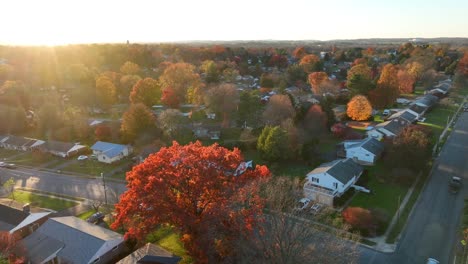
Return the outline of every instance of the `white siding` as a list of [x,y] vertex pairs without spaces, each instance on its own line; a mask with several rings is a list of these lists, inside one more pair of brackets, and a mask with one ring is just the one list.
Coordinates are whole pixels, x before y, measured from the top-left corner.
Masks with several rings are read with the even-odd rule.
[[[308,182],[317,186],[330,189],[333,190],[337,190],[339,194],[343,193],[346,188],[346,186],[336,179],[330,176],[329,174],[325,173],[321,173],[317,174],[308,174],[307,177]],[[319,182],[314,182],[312,178],[315,178],[319,180]]]
[[357,147],[355,148],[351,148],[346,150],[346,157],[349,158],[350,158],[359,163],[360,162],[371,163],[373,164],[374,163],[376,158],[374,154],[366,150],[361,147]]

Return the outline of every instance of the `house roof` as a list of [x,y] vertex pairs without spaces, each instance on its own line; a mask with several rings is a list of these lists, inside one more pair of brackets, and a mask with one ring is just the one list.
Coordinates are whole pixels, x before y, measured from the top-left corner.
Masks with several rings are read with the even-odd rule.
[[406,120],[399,117],[395,118],[390,121],[385,122],[378,125],[378,127],[382,128],[390,132],[395,135],[398,135],[402,129],[408,125],[409,125],[409,122]]
[[438,99],[436,96],[429,94],[427,94],[422,97],[416,99],[414,102],[416,104],[424,105],[430,107],[437,103]]
[[401,111],[400,111],[391,116],[389,119],[393,119],[397,117],[399,117],[403,119],[409,121],[407,122],[413,123],[417,118],[417,116],[412,113],[408,110],[403,110]]
[[106,155],[107,157],[112,158],[119,155],[119,154],[123,152],[123,150],[128,147],[125,145],[118,144],[106,142],[98,141],[91,148],[92,150],[99,151]]
[[18,225],[25,219],[30,215],[20,210],[1,204],[0,205],[0,230],[5,231],[9,231],[16,227]]
[[422,106],[417,104],[412,104],[409,108],[409,110],[411,110],[419,114],[421,114],[428,109],[427,108],[427,107]]
[[328,173],[331,176],[339,181],[344,184],[348,183],[353,177],[362,173],[363,169],[362,167],[351,159],[343,159],[335,160],[331,162],[325,163],[321,165],[309,173],[310,174]]
[[14,228],[10,230],[10,233],[12,233],[16,231],[37,221],[51,214],[51,212],[40,212],[38,213],[31,213],[20,223]]
[[17,146],[19,146],[20,147],[29,143],[32,141],[33,142],[32,145],[35,141],[35,139],[10,135],[4,142],[6,144]]
[[57,240],[63,243],[66,246],[59,252],[58,256],[63,258],[73,263],[87,263],[93,260],[92,259],[107,241],[116,240],[123,240],[122,235],[104,228],[87,222],[76,217],[71,216],[69,217],[64,217],[50,218],[34,232],[39,233],[51,239]]
[[50,140],[41,145],[41,148],[47,150],[47,151],[51,151],[67,153],[71,151],[83,148],[85,148],[85,146],[72,143],[68,142],[65,142],[57,141]]
[[366,150],[372,153],[377,156],[381,154],[384,150],[384,144],[381,142],[373,138],[369,138],[371,137],[361,140],[357,140],[356,143],[348,146],[348,150],[350,148],[357,148],[361,147]]
[[40,232],[34,232],[28,236],[24,239],[22,241],[23,246],[27,249],[26,252],[28,260],[34,263],[43,263],[48,260],[48,258],[52,257],[58,252],[65,247],[64,243],[58,240],[48,236]]
[[118,264],[123,264],[146,263],[150,263],[171,264],[177,264],[181,259],[181,258],[173,255],[169,252],[158,246],[150,243],[147,244],[140,248],[135,251],[134,252],[118,262]]

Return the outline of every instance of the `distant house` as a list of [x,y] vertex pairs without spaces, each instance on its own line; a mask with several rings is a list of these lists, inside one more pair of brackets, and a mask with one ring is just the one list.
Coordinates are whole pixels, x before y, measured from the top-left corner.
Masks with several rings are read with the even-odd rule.
[[422,106],[417,104],[413,104],[406,110],[409,110],[418,115],[418,117],[420,117],[425,114],[425,113],[428,109],[428,107]]
[[45,143],[44,141],[30,138],[18,136],[9,135],[3,139],[1,143],[4,148],[13,150],[24,151],[29,151],[44,144]]
[[106,163],[112,163],[116,161],[120,160],[125,157],[130,155],[133,151],[132,147],[129,145],[124,145],[118,144],[99,141],[98,140],[91,148],[93,152],[97,157],[98,161]]
[[83,152],[87,149],[87,147],[83,145],[66,142],[56,141],[50,140],[41,145],[39,148],[42,152],[49,153],[53,155],[65,158],[71,157]]
[[196,138],[208,138],[214,140],[218,140],[220,139],[221,131],[221,126],[217,124],[206,124],[198,123],[193,125],[193,132]]
[[0,204],[0,231],[5,231],[11,234],[17,235],[22,238],[28,235],[38,228],[39,226],[47,220],[47,216],[51,213],[49,212],[28,213],[30,212],[25,210],[20,210],[4,205]]
[[368,137],[371,137],[376,139],[380,141],[381,140],[385,137],[394,137],[398,135],[405,127],[411,124],[411,123],[406,120],[399,117],[397,117],[393,119],[379,124],[373,129],[367,132]]
[[119,264],[151,263],[158,264],[176,264],[180,262],[181,258],[173,255],[169,252],[158,246],[150,243],[149,243],[140,248],[135,251],[123,259],[116,263]]
[[410,110],[403,110],[394,114],[387,119],[391,120],[394,119],[398,117],[410,123],[412,123],[416,122],[419,116],[417,114]]
[[341,105],[334,107],[332,110],[334,113],[336,121],[340,121],[347,116],[346,107],[345,105]]
[[346,158],[351,158],[356,162],[362,165],[374,165],[378,158],[380,158],[384,150],[384,144],[377,140],[373,138],[367,138],[360,140],[351,140],[345,141],[340,144],[340,149],[337,155]]
[[363,172],[363,168],[351,159],[339,159],[321,165],[307,174],[305,183],[303,189],[305,197],[320,203],[328,205],[333,205],[333,198],[341,196],[351,187],[356,183]]
[[438,101],[438,97],[435,96],[430,94],[427,94],[423,96],[416,99],[413,103],[414,104],[424,107],[428,108],[429,109],[433,107]]
[[26,250],[28,260],[33,263],[81,263],[86,264],[111,263],[121,253],[124,248],[123,242],[124,242],[123,236],[111,230],[92,224],[73,216],[63,217],[50,218],[33,233],[25,238],[22,242]]

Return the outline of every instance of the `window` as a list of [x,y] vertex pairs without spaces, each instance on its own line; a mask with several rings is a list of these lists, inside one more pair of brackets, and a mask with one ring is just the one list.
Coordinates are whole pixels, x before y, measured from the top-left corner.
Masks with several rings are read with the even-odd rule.
[[312,182],[319,183],[319,179],[314,177],[312,177],[311,180]]
[[114,247],[113,246],[112,251],[116,251],[118,249],[118,245]]
[[336,183],[333,183],[334,188],[337,189],[338,185],[338,183],[334,182]]
[[100,260],[100,258],[98,258],[96,259],[91,263],[98,263]]

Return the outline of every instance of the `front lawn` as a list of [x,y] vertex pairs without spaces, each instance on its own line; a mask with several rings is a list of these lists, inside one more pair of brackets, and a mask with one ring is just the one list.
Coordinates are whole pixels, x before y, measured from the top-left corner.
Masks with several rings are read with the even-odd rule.
[[31,152],[25,152],[24,155],[19,156],[12,160],[10,161],[20,165],[32,166],[34,167],[39,166],[43,164],[51,163],[56,164],[63,161],[64,159],[65,158],[56,157],[51,155],[43,154],[34,154]]
[[85,212],[78,215],[76,216],[79,218],[83,220],[87,220],[91,215],[93,215],[96,211],[93,209],[90,210]]
[[74,172],[84,174],[95,176],[100,176],[101,173],[107,174],[112,171],[116,170],[120,167],[125,168],[131,165],[133,161],[126,159],[110,164],[103,163],[96,160],[87,159],[87,160],[74,162],[69,164],[61,169],[61,170],[70,172]]
[[12,156],[20,154],[23,154],[23,152],[16,151],[14,150],[4,149],[0,149],[0,160],[6,160]]
[[426,119],[424,123],[418,123],[418,124],[430,127],[432,131],[433,135],[432,140],[434,145],[435,144],[448,122],[449,118],[451,119],[457,111],[458,107],[453,105],[448,106],[438,105],[428,113],[425,116]]
[[[50,209],[56,211],[61,211],[68,208],[78,205],[78,203],[73,201],[65,200],[60,199],[47,196],[39,195],[29,192],[16,190],[14,193],[14,200],[25,204],[29,203],[33,206],[37,207]],[[10,198],[13,198],[13,195],[10,195]]]

